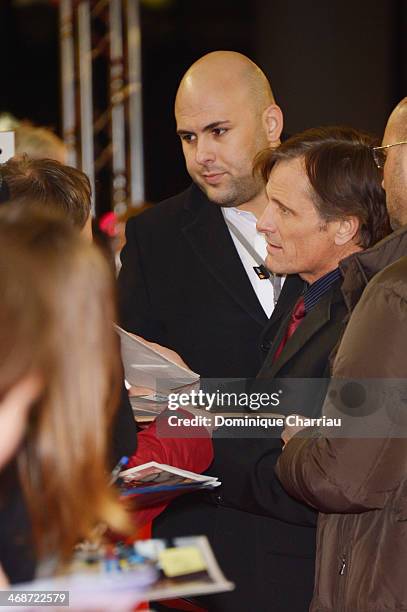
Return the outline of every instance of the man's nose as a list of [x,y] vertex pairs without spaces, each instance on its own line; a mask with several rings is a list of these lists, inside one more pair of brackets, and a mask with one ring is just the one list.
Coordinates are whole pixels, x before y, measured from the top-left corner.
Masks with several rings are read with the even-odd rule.
[[256,226],[258,232],[263,233],[274,233],[277,231],[277,227],[275,223],[274,207],[270,202],[266,207],[263,213],[258,220]]
[[206,165],[215,161],[216,157],[213,147],[209,141],[205,138],[200,138],[202,139],[198,139],[195,152],[196,162],[201,165]]

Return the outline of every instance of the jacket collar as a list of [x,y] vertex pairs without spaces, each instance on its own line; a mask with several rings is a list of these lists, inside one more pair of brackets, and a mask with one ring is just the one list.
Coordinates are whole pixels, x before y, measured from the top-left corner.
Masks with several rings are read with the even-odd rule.
[[369,281],[380,271],[407,254],[407,225],[391,234],[372,247],[364,251],[357,252],[340,262],[340,267],[344,280],[342,286],[342,290],[346,305],[350,311],[354,308]]
[[206,267],[226,289],[233,298],[243,308],[263,327],[267,321],[267,317],[260,303],[243,266],[223,217],[220,206],[209,201],[201,190],[193,184],[188,191],[184,207],[189,213],[182,230],[191,247]]
[[[300,325],[284,348],[278,359],[274,363],[274,355],[284,335],[291,315],[292,305],[284,320],[278,328],[278,330],[274,338],[268,354],[263,366],[267,377],[274,377],[280,370],[294,355],[298,353],[307,342],[323,327],[332,319],[331,309],[339,302],[343,300],[341,289],[341,279],[337,279],[330,288],[306,316],[304,323]],[[262,377],[262,370],[259,375]]]

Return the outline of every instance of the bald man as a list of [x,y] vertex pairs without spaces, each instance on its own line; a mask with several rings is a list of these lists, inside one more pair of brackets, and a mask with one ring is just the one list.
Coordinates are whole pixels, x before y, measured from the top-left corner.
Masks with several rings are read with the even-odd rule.
[[[407,585],[405,567],[407,559],[407,460],[405,383],[407,378],[407,96],[399,104],[390,116],[381,146],[372,150],[379,169],[383,167],[383,183],[386,193],[386,203],[394,232],[365,253],[359,264],[359,274],[370,280],[351,316],[333,366],[333,379],[373,379],[373,390],[365,383],[369,405],[363,420],[352,418],[351,405],[346,411],[338,412],[334,393],[328,393],[323,409],[325,416],[341,415],[342,423],[340,438],[323,432],[310,432],[311,437],[296,436],[297,430],[287,427],[283,435],[287,444],[278,462],[277,473],[290,495],[319,509],[315,589],[310,609],[314,612],[404,610],[407,604]],[[384,403],[390,418],[380,418],[380,438],[376,426]],[[363,432],[355,440],[355,428],[361,420]],[[383,379],[390,379],[390,385],[384,381],[380,390],[376,383]],[[396,402],[396,389],[400,394],[400,400]],[[369,437],[368,431],[377,432]]]
[[193,64],[183,77],[176,96],[175,109],[177,133],[181,141],[187,169],[194,183],[187,189],[127,223],[127,243],[122,254],[122,268],[119,278],[120,304],[122,324],[125,328],[159,344],[170,347],[181,354],[190,367],[204,377],[251,377],[257,375],[260,365],[259,337],[274,307],[279,288],[272,277],[267,278],[259,268],[266,254],[265,240],[256,230],[256,221],[268,203],[261,178],[252,175],[253,159],[261,149],[278,146],[282,127],[282,112],[276,104],[269,84],[263,72],[248,58],[238,53],[222,51],[208,54]]

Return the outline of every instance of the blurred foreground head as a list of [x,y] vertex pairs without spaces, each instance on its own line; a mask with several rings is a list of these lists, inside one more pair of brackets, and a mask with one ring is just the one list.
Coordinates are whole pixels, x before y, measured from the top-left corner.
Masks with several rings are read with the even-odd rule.
[[[17,429],[21,438],[14,439],[14,446],[21,444],[18,456],[20,472],[40,553],[53,553],[61,559],[66,559],[79,539],[86,537],[97,522],[102,521],[114,528],[122,528],[125,524],[123,514],[107,484],[107,432],[116,409],[121,383],[117,339],[111,323],[115,318],[112,275],[103,256],[66,221],[52,213],[10,205],[0,210],[0,284],[2,291],[0,307],[0,468],[16,451],[4,437]],[[15,406],[10,413],[6,411],[11,402]],[[8,442],[8,452],[3,450]]]
[[56,160],[64,164],[67,159],[67,150],[64,143],[51,129],[34,125],[29,121],[23,120],[15,128],[15,137],[16,155],[20,156],[25,154],[32,159],[42,159],[47,158]]
[[3,182],[7,187],[7,196],[15,204],[20,204],[28,208],[35,204],[51,210],[61,211],[70,223],[78,228],[91,239],[91,221],[90,217],[91,201],[91,187],[88,177],[81,171],[52,159],[32,159],[25,155],[13,158],[0,166],[0,176]]

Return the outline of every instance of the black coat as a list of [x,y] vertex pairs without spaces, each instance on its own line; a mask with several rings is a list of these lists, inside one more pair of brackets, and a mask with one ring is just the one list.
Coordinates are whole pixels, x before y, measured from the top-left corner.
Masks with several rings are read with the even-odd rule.
[[[203,598],[210,611],[306,612],[312,595],[314,575],[316,513],[308,507],[296,501],[285,492],[274,473],[274,466],[281,452],[280,432],[274,431],[274,437],[223,439],[219,430],[214,442],[216,456],[209,472],[221,478],[222,486],[212,494],[191,496],[176,501],[156,521],[154,536],[161,537],[172,535],[204,533],[208,536],[221,566],[227,577],[237,583],[235,592]],[[329,374],[329,356],[342,333],[346,309],[340,289],[340,281],[336,282],[304,320],[286,345],[278,360],[273,365],[273,355],[284,333],[290,312],[303,288],[303,282],[297,277],[289,277],[286,282],[279,301],[263,336],[263,350],[269,342],[269,352],[260,373],[262,386],[266,379],[309,378],[323,378]],[[288,412],[301,412],[306,387],[295,407],[289,401]],[[322,397],[313,399],[310,395],[310,409],[317,414]]]
[[122,254],[122,268],[118,279],[121,322],[124,328],[177,351],[191,368],[203,377],[254,377],[260,366],[258,343],[261,332],[268,320],[240,260],[219,206],[210,202],[196,186],[192,185],[186,191],[159,204],[128,222],[126,231],[127,243]]

